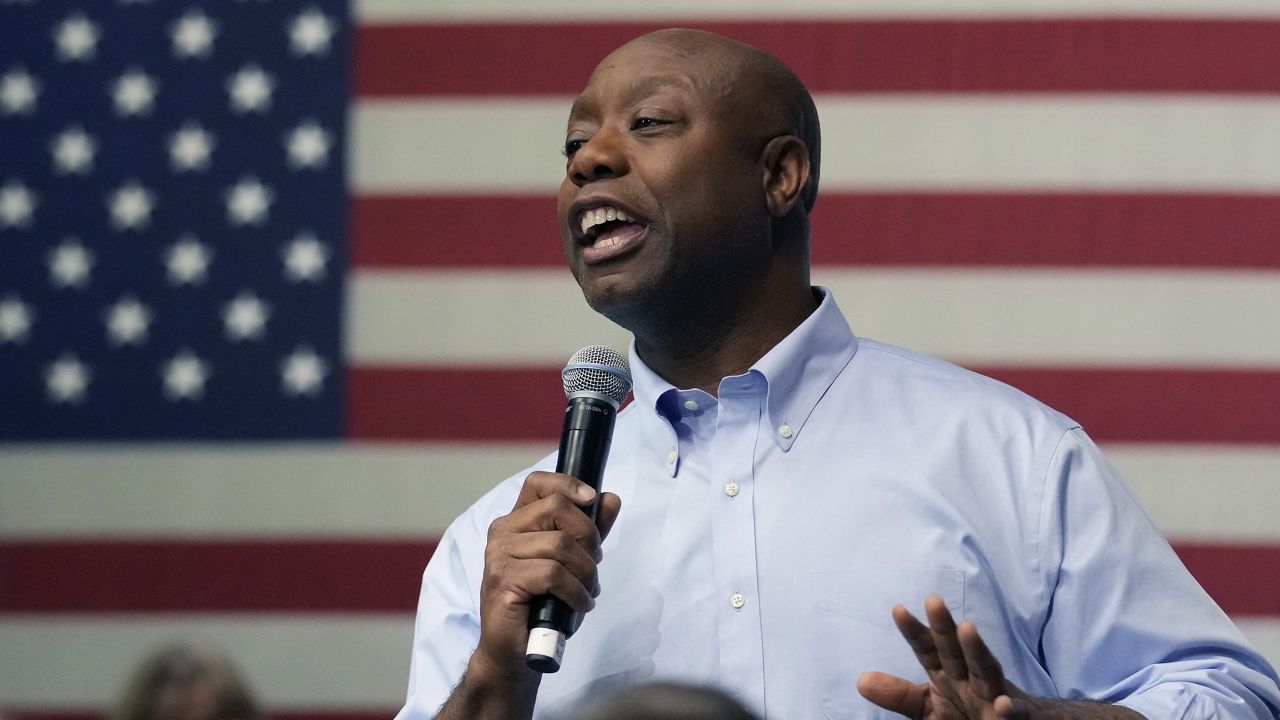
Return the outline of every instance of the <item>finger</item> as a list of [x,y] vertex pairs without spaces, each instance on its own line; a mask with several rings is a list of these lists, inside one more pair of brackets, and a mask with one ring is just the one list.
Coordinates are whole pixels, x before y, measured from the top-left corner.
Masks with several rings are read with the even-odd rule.
[[600,498],[599,507],[596,519],[596,523],[601,541],[608,536],[621,510],[621,498],[616,494],[609,492],[602,492]]
[[532,550],[519,551],[514,549],[523,547],[527,536],[545,533],[557,538],[556,543],[575,543],[591,562],[591,572],[604,556],[600,549],[600,534],[592,520],[563,495],[552,495],[504,515],[489,524],[489,538],[485,545],[486,563],[493,565],[508,556],[560,558],[566,550],[546,546],[540,552]]
[[559,563],[582,582],[594,596],[598,593],[597,567],[595,558],[573,538],[562,532],[554,531],[532,532],[513,537],[507,543],[500,543],[498,550],[517,560],[552,560]]
[[925,604],[929,625],[941,664],[948,677],[956,681],[963,682],[969,678],[969,670],[956,631],[956,625],[942,598],[935,594],[926,598]]
[[491,525],[490,538],[497,534],[523,533],[550,530],[562,530],[581,542],[593,552],[599,541],[599,533],[593,520],[568,497],[557,492],[515,509],[509,514],[498,519]]
[[1028,696],[1018,698],[1007,695],[1002,695],[995,700],[993,707],[996,716],[1002,720],[1031,720],[1035,718],[1042,720],[1065,720],[1079,716],[1077,714],[1051,701],[1047,702]]
[[878,672],[865,672],[858,678],[857,689],[864,698],[882,708],[913,718],[923,718],[928,694],[928,685],[912,683],[902,678]]
[[959,625],[956,633],[963,655],[965,663],[970,673],[971,687],[978,696],[989,703],[1006,694],[1004,675],[1000,662],[989,649],[979,634],[974,623],[966,620]]
[[893,618],[900,633],[912,649],[922,667],[931,675],[943,670],[932,635],[928,627],[924,625],[902,605],[896,605],[893,610]]
[[535,471],[527,476],[516,501],[513,510],[554,494],[560,494],[570,499],[578,506],[586,505],[594,499],[596,491],[588,485],[569,475],[540,471]]
[[596,579],[591,576],[590,587],[561,563],[544,557],[528,560],[507,556],[496,556],[485,560],[484,597],[491,597],[499,605],[518,612],[527,618],[529,603],[533,598],[550,594],[559,598],[574,610],[585,612],[596,606],[592,593]]
[[596,582],[593,575],[589,585],[572,573],[562,564],[547,560],[528,561],[536,572],[540,572],[546,581],[546,589],[537,594],[550,594],[560,598],[575,611],[586,613],[596,606],[594,596]]

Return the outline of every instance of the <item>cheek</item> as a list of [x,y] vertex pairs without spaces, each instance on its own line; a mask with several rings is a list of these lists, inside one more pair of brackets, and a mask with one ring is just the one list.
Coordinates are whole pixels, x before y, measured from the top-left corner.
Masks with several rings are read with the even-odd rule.
[[752,215],[754,197],[744,178],[704,171],[687,173],[672,182],[663,206],[678,234],[694,237],[704,237],[720,234],[738,226]]

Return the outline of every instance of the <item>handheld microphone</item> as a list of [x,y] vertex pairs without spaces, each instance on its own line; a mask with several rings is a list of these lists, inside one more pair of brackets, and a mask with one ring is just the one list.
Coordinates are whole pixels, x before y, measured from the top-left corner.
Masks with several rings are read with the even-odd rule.
[[[596,500],[581,509],[594,521],[598,509],[600,481],[604,470],[618,408],[631,390],[632,382],[626,359],[608,347],[594,345],[583,348],[573,355],[562,372],[563,386],[568,399],[559,447],[556,472],[573,476],[597,490]],[[531,605],[526,662],[531,669],[544,673],[554,673],[560,668],[566,640],[577,626],[577,613],[557,597],[547,595],[536,598]]]

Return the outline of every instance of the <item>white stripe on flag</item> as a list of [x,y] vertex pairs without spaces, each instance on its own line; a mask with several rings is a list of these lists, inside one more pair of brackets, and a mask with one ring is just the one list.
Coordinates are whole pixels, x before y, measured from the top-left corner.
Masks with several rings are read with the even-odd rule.
[[1276,520],[1275,508],[1280,507],[1280,447],[1260,447],[1169,445],[1149,445],[1133,443],[1103,444],[1103,450],[1167,537],[1182,542],[1280,543],[1280,524]]
[[[552,442],[530,443],[284,445],[236,452],[223,447],[183,448],[150,444],[116,446],[84,445],[55,450],[46,446],[9,446],[0,451],[0,465],[13,471],[0,488],[0,540],[32,540],[66,538],[251,538],[255,537],[416,538],[437,536],[459,513],[496,484],[555,449]],[[1280,503],[1280,447],[1187,446],[1114,443],[1103,448],[1167,536],[1182,542],[1280,543],[1274,510]],[[137,501],[141,496],[149,500],[144,508]]]
[[98,710],[115,703],[135,663],[161,646],[182,639],[204,640],[222,647],[250,680],[259,700],[277,710],[287,706],[336,710],[347,708],[396,708],[403,702],[414,619],[408,614],[376,615],[187,615],[177,616],[0,616],[0,690],[6,705]]
[[[815,282],[831,287],[858,334],[961,362],[1002,364],[1104,365],[1151,364],[1182,366],[1280,367],[1280,334],[1260,329],[1280,326],[1280,272],[1032,270],[863,270],[820,266],[814,273]],[[563,361],[564,349],[595,342],[625,348],[628,335],[588,308],[565,270],[528,270],[519,272],[356,272],[350,281],[347,354],[358,363],[553,364]]]
[[0,489],[0,539],[28,539],[84,536],[141,538],[350,537],[434,537],[486,490],[555,449],[546,443],[334,444],[297,443],[266,446],[209,445],[196,447],[155,444],[8,445],[0,450],[0,463],[7,471]]
[[[1280,190],[1280,98],[1228,96],[1127,96],[827,95],[817,97],[823,125],[822,187],[827,190],[910,189],[949,190],[1142,190],[1265,193]],[[351,179],[359,193],[415,192],[439,194],[482,193],[551,193],[563,177],[562,147],[570,98],[457,100],[360,100],[352,115]],[[470,136],[484,138],[483,142],[462,141]]]

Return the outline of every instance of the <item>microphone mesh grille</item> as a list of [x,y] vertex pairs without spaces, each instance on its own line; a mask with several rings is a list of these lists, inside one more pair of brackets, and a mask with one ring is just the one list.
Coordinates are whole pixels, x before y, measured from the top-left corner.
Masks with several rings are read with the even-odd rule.
[[566,395],[584,391],[602,394],[620,404],[631,390],[632,382],[627,361],[621,354],[606,346],[592,345],[583,348],[573,355],[562,372],[562,379]]

